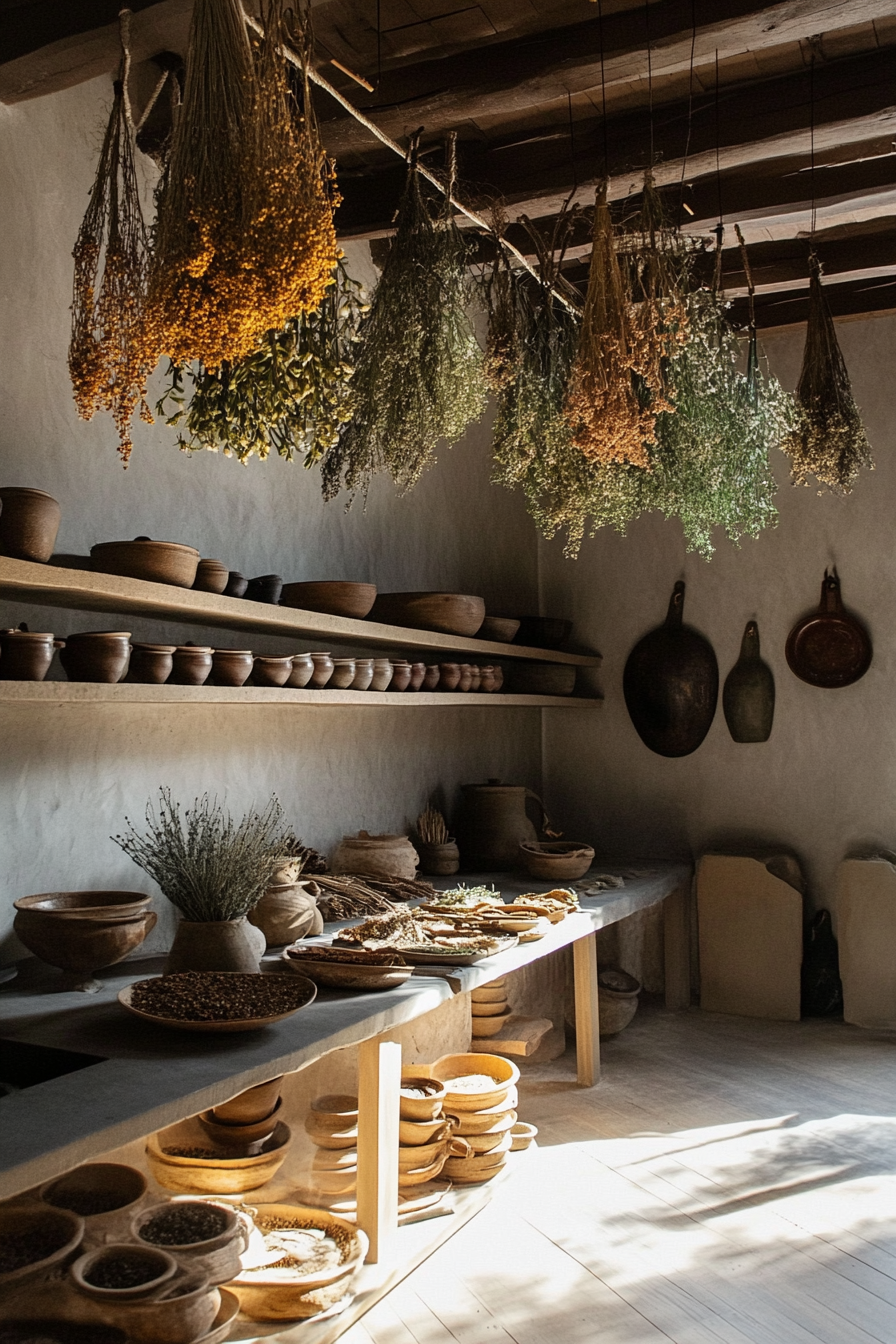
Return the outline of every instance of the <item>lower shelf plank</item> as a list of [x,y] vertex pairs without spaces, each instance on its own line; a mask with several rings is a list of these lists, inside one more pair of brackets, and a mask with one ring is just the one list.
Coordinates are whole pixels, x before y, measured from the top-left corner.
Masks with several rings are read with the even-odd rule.
[[601,697],[565,697],[505,693],[407,692],[301,689],[250,686],[238,687],[155,685],[123,683],[112,684],[60,681],[0,681],[0,704],[38,703],[43,704],[150,704],[159,706],[216,704],[331,707],[348,705],[409,708],[456,707],[477,708],[500,707],[601,707]]

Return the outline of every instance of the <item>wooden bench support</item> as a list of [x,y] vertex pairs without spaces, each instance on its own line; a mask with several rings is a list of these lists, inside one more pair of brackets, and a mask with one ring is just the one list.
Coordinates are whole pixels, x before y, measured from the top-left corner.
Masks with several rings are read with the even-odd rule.
[[664,939],[665,1002],[667,1008],[674,1011],[686,1010],[690,1005],[691,990],[690,979],[690,907],[691,885],[690,880],[681,884],[663,901]]
[[401,1080],[401,1046],[393,1042],[374,1037],[360,1044],[358,1057],[359,1087],[357,1224],[368,1236],[370,1244],[367,1263],[378,1264],[385,1255],[397,1229],[398,1193],[399,1099]]
[[577,1080],[580,1087],[592,1087],[600,1080],[599,1004],[597,976],[596,937],[593,933],[574,941],[573,948],[577,1064]]

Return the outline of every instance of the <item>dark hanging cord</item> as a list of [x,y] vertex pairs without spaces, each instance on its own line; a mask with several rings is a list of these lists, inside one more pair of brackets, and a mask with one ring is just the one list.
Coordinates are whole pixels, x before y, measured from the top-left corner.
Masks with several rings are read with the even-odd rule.
[[718,48],[715,52],[715,143],[717,199],[719,227],[723,225],[722,191],[720,161],[720,97]]
[[609,155],[606,98],[605,75],[604,37],[603,26],[602,0],[598,0],[598,17],[600,61],[601,95],[601,110],[603,129],[604,178],[609,179]]
[[[682,171],[680,183],[680,199],[679,216],[684,207],[685,178],[692,132],[693,106],[693,93],[696,34],[696,0],[691,0],[691,18],[692,34],[689,65],[689,84],[686,140],[682,164]],[[687,213],[692,213],[689,209]]]
[[376,17],[377,55],[377,69],[376,90],[380,87],[382,71],[382,37],[381,14],[381,0],[376,0]]
[[810,234],[813,252],[816,229],[816,217],[817,213],[816,198],[815,165],[815,81],[814,77],[815,61],[815,48],[813,43],[810,50],[809,84],[810,90],[810,165],[811,218],[810,227]]
[[571,92],[568,90],[568,111],[570,164],[572,173],[572,180],[573,184],[572,189],[573,193],[577,192],[578,182],[576,164],[575,139]]
[[650,133],[650,154],[649,167],[653,169],[655,157],[654,132],[653,88],[652,77],[652,62],[650,28],[650,0],[645,0],[645,32],[647,52],[648,86],[649,125]]

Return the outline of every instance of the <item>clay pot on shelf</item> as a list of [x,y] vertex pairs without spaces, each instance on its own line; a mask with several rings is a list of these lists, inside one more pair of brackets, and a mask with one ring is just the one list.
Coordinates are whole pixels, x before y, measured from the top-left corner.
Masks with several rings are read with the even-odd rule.
[[382,623],[469,637],[476,635],[485,617],[485,604],[483,599],[477,596],[440,592],[379,593],[371,611],[371,619]]
[[368,615],[376,597],[376,585],[357,582],[336,581],[298,582],[284,585],[280,604],[294,608],[357,619],[363,619]]
[[374,671],[373,658],[355,658],[355,674],[352,680],[350,689],[364,691],[370,689]]
[[18,1286],[59,1266],[77,1252],[84,1236],[84,1219],[63,1209],[52,1209],[43,1204],[33,1203],[26,1205],[7,1204],[0,1207],[0,1237],[5,1242],[14,1244],[33,1240],[35,1258],[17,1268],[0,1274],[0,1289]]
[[100,543],[93,546],[90,552],[95,572],[188,588],[193,587],[199,562],[199,553],[195,548],[177,543],[158,541],[143,537],[132,540]]
[[25,487],[0,487],[0,554],[20,559],[46,563],[52,556],[61,519],[60,505],[53,497],[41,490]]
[[438,664],[425,665],[425,671],[421,689],[428,692],[434,691],[438,689],[440,678],[440,668]]
[[[237,1211],[223,1205],[214,1204],[210,1206],[223,1215],[223,1228],[213,1236],[181,1244],[165,1243],[164,1249],[176,1257],[182,1269],[204,1276],[211,1286],[225,1282],[240,1272],[240,1254],[248,1245],[249,1233],[243,1220]],[[138,1212],[131,1220],[131,1234],[138,1245],[156,1245],[146,1234],[147,1227],[156,1216],[184,1205],[198,1205],[200,1211],[208,1207],[201,1201],[181,1196],[163,1203],[157,1203]],[[276,1127],[276,1120],[265,1137],[270,1137]]]
[[404,660],[395,660],[392,665],[392,674],[391,683],[389,689],[395,692],[406,691],[410,684],[412,677],[412,668],[410,663]]
[[330,868],[335,874],[340,872],[377,875],[408,880],[414,880],[419,860],[417,853],[406,835],[371,835],[362,829],[357,836],[345,836],[335,851]]
[[477,665],[471,665],[471,671],[470,692],[478,692],[481,684],[481,668]]
[[111,1323],[126,1330],[128,1339],[135,1344],[191,1344],[195,1341],[205,1344],[221,1307],[221,1293],[202,1271],[182,1270],[147,1299],[140,1299],[116,1306],[110,1303],[104,1304],[104,1315]]
[[479,690],[483,693],[491,693],[495,691],[497,682],[494,666],[486,665],[480,669],[481,674]]
[[458,872],[460,857],[458,847],[454,839],[449,837],[447,842],[440,844],[431,844],[417,843],[416,848],[420,858],[420,870],[423,874],[445,876]]
[[458,692],[465,693],[470,691],[472,685],[473,675],[473,670],[471,665],[467,664],[461,664],[459,670],[460,674],[458,684],[456,688]]
[[461,679],[461,668],[459,664],[446,662],[440,664],[440,672],[439,689],[447,692],[456,691],[459,687]]
[[266,941],[263,933],[247,921],[246,916],[231,920],[202,922],[179,920],[173,942],[165,963],[165,975],[182,971],[229,971],[258,973],[260,959],[266,949]]
[[315,668],[311,680],[312,686],[319,689],[326,687],[330,681],[334,668],[334,664],[331,654],[327,652],[311,652],[310,657]]
[[262,1144],[271,1137],[282,1119],[282,1098],[278,1097],[273,1110],[266,1116],[253,1122],[227,1122],[220,1120],[213,1109],[203,1112],[198,1116],[199,1122],[206,1133],[216,1145],[225,1148],[240,1148],[247,1151],[251,1145]]
[[248,585],[248,579],[238,571],[230,571],[228,577],[224,590],[224,595],[239,598],[243,597],[246,593]]
[[164,1128],[147,1139],[145,1153],[150,1172],[157,1182],[166,1189],[193,1195],[200,1193],[215,1195],[236,1194],[258,1189],[272,1179],[287,1157],[292,1138],[290,1127],[281,1121],[270,1139],[260,1146],[260,1152],[234,1156],[233,1149],[215,1149],[213,1158],[185,1157],[164,1151],[169,1148],[209,1149],[209,1141],[197,1117]]
[[270,1115],[276,1106],[280,1097],[280,1086],[282,1082],[282,1075],[243,1091],[228,1101],[217,1105],[212,1109],[216,1119],[224,1123],[239,1124],[251,1124]]
[[[162,1249],[122,1241],[108,1244],[88,1252],[80,1257],[70,1266],[69,1275],[78,1290],[97,1301],[111,1305],[137,1299],[147,1299],[176,1274],[178,1266],[175,1257]],[[93,1276],[100,1273],[103,1262],[113,1262],[123,1260],[131,1264],[135,1273],[144,1275],[139,1283],[124,1287],[103,1287],[91,1282]]]
[[572,622],[561,618],[535,616],[521,618],[514,642],[521,645],[528,645],[540,648],[553,649],[560,648],[569,638],[572,628]]
[[84,1234],[83,1245],[85,1250],[106,1242],[120,1240],[127,1235],[131,1218],[145,1198],[148,1187],[145,1176],[137,1168],[119,1163],[96,1162],[85,1164],[42,1185],[39,1198],[48,1206],[70,1210],[84,1219]]
[[[50,667],[57,642],[52,633],[40,633],[11,629],[0,632],[0,680],[43,681]],[[64,641],[57,641],[60,648],[64,646]]]
[[175,646],[140,643],[134,643],[132,647],[128,672],[126,679],[129,683],[148,684],[164,684],[172,674]]
[[291,688],[301,689],[307,686],[312,680],[314,673],[314,664],[311,654],[292,655],[292,670],[286,684]]
[[499,692],[502,690],[504,682],[504,670],[502,665],[495,665],[493,670],[495,682],[494,689],[495,692]]
[[94,992],[102,987],[93,978],[94,972],[117,963],[142,944],[158,920],[155,912],[147,909],[151,898],[141,893],[111,891],[46,893],[24,897],[14,902],[16,912],[14,929],[21,942],[39,959],[65,972],[62,987]]
[[201,686],[207,681],[213,666],[213,649],[209,646],[186,645],[177,647],[173,655],[173,669],[170,679],[172,684],[188,686]]
[[411,678],[407,689],[412,692],[419,691],[422,687],[426,672],[426,665],[421,662],[416,662],[411,665]]
[[391,661],[386,658],[375,658],[374,662],[373,673],[370,689],[376,691],[385,691],[390,688],[393,675],[393,669]]
[[351,685],[355,675],[355,660],[351,658],[333,658],[334,668],[328,684],[330,689],[348,689]]
[[255,656],[252,677],[254,685],[281,688],[286,685],[293,671],[293,662],[291,656]]
[[250,579],[245,593],[246,599],[275,605],[279,604],[283,586],[283,580],[281,576],[276,574],[269,574]]
[[121,681],[127,673],[131,651],[129,642],[130,632],[101,631],[97,632],[79,632],[66,638],[65,647],[60,650],[60,661],[70,681],[112,684]]
[[219,560],[202,558],[198,562],[196,577],[192,586],[196,590],[220,595],[224,593],[230,578],[230,570]]
[[215,649],[212,653],[211,683],[217,686],[243,687],[253,670],[254,659],[251,650]]
[[496,642],[509,643],[513,641],[520,627],[520,620],[513,618],[487,615],[477,634],[477,638]]
[[323,920],[314,896],[308,891],[308,882],[299,882],[270,886],[248,915],[249,922],[263,932],[268,947],[278,947],[292,943],[302,938],[321,934],[323,930]]

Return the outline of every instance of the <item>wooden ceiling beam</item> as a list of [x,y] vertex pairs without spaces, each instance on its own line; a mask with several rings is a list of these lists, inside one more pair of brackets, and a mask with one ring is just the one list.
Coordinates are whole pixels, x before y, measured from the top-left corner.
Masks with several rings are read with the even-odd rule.
[[[826,284],[826,295],[830,309],[835,318],[859,318],[896,313],[896,276],[870,280],[865,278]],[[798,294],[781,294],[758,296],[755,303],[756,323],[759,330],[782,329],[804,324],[808,316],[808,291]],[[740,298],[733,301],[729,314],[732,324],[743,329],[748,323],[747,299]]]

